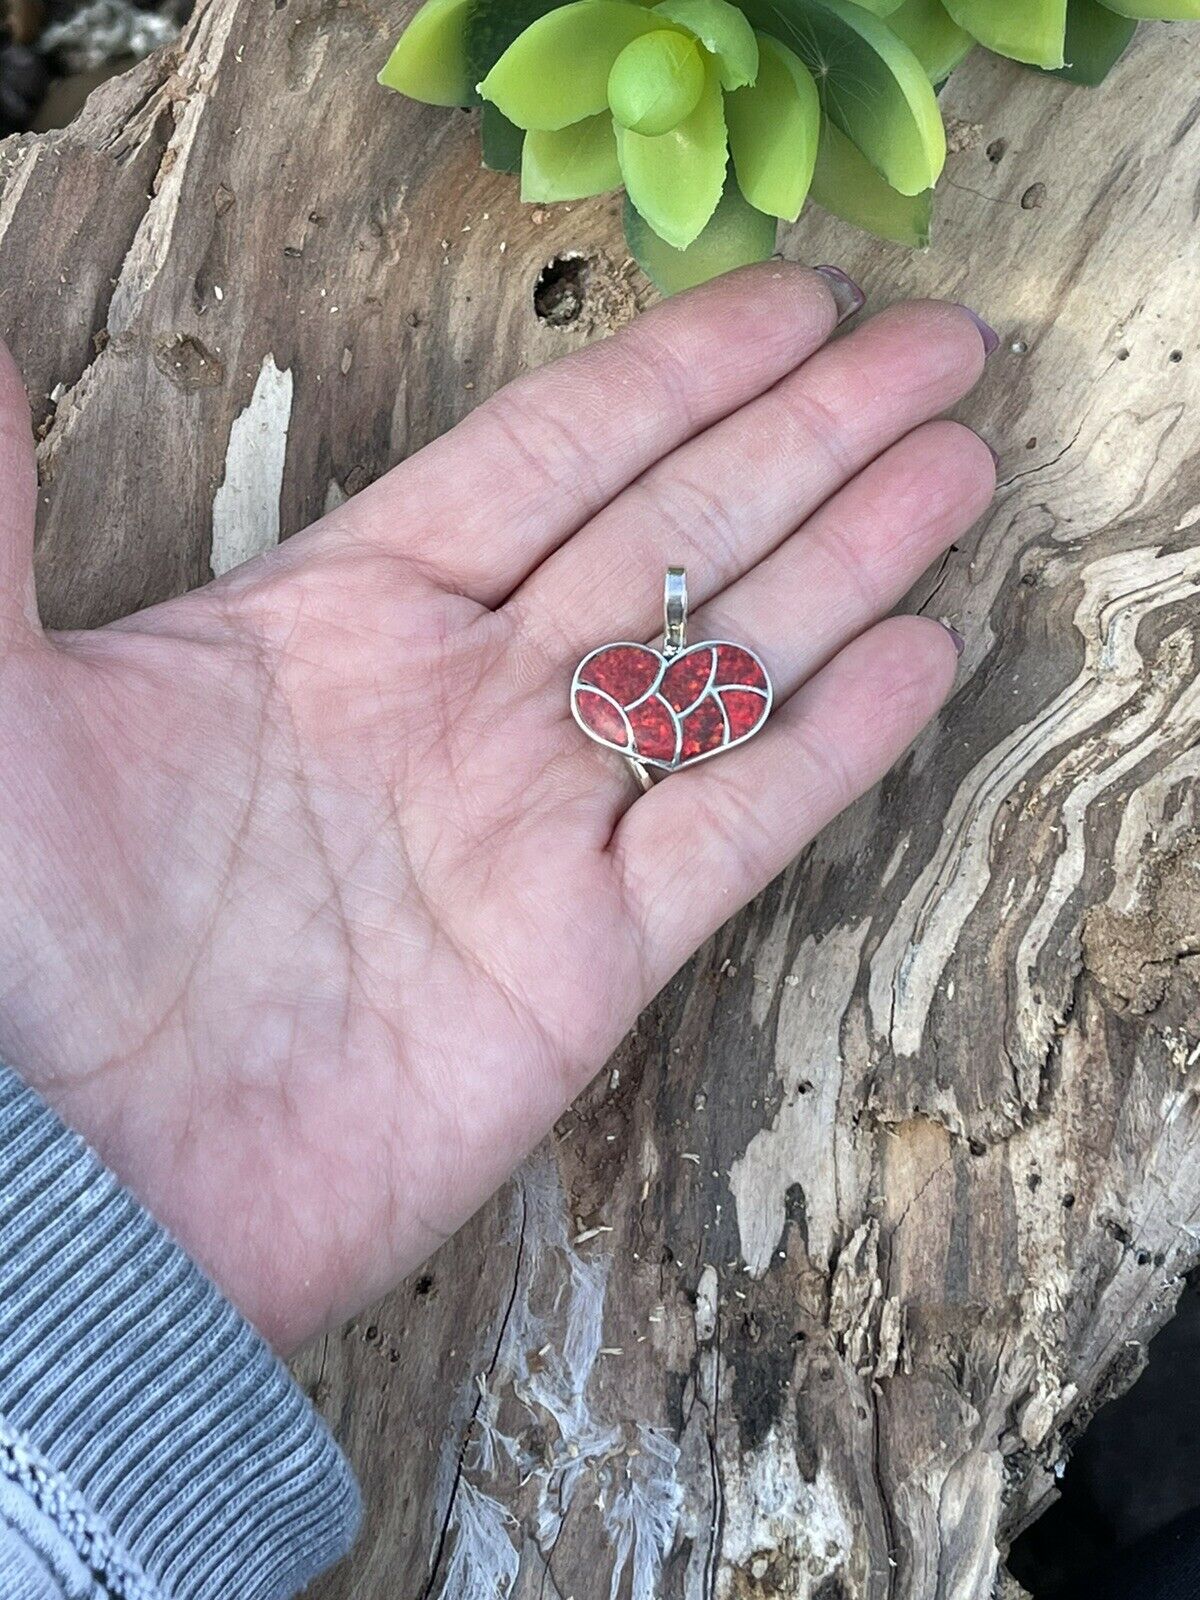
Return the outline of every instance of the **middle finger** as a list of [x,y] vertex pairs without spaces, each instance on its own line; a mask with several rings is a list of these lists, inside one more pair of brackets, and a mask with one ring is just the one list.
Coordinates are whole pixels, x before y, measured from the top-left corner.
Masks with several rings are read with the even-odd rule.
[[648,637],[661,616],[662,573],[667,565],[686,565],[690,595],[697,604],[718,593],[776,548],[792,531],[890,444],[960,400],[978,381],[989,349],[977,321],[965,308],[936,301],[894,306],[814,356],[774,389],[674,452],[638,480],[534,572],[508,603],[515,623],[552,659],[576,659],[604,641]]

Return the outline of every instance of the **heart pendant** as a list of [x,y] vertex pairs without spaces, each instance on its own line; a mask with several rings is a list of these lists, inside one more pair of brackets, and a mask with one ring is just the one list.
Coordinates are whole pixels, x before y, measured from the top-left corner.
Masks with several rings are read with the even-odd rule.
[[590,738],[626,757],[648,785],[647,767],[673,772],[742,744],[760,730],[771,711],[772,685],[762,661],[747,647],[717,640],[686,647],[686,586],[682,569],[670,569],[667,576],[665,637],[662,650],[628,642],[611,643],[594,650],[579,663],[572,682],[571,701],[575,719]]

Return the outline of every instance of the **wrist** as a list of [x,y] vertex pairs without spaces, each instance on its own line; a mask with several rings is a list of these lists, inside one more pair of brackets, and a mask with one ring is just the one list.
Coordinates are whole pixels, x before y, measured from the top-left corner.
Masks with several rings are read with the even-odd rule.
[[358,1521],[358,1493],[332,1439],[276,1356],[78,1138],[8,1071],[0,1066],[0,1416],[8,1433],[70,1486],[123,1559],[180,1599],[229,1593],[233,1573],[248,1592],[291,1593],[346,1549]]

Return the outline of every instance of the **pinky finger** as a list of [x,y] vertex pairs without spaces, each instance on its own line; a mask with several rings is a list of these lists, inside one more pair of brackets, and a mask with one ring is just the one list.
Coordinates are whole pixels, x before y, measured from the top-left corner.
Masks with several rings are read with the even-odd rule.
[[782,706],[757,740],[720,759],[671,776],[634,804],[619,824],[611,847],[624,881],[626,900],[643,942],[650,992],[656,992],[707,937],[782,871],[826,824],[876,783],[899,758],[947,698],[955,677],[956,649],[948,630],[927,619],[908,617],[883,621],[846,647]]

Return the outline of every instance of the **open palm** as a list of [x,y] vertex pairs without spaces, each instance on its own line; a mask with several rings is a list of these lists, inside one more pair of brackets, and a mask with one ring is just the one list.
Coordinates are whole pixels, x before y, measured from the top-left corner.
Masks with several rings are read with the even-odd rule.
[[[0,374],[0,835],[7,887],[0,916],[0,1052],[82,1132],[272,1338],[288,1346],[386,1288],[472,1213],[598,1068],[645,1004],[707,935],[783,868],[818,828],[893,763],[950,689],[956,652],[944,628],[921,618],[878,620],[990,500],[994,461],[974,433],[934,417],[976,382],[985,356],[979,330],[959,307],[899,306],[830,344],[836,304],[821,276],[773,263],[668,304],[605,344],[522,380],[322,523],[205,589],[92,633],[46,636],[38,626],[30,572],[34,495],[28,416],[11,362]],[[743,639],[769,664],[778,710],[754,743],[668,779],[641,799],[624,763],[585,740],[568,712],[570,671],[585,652],[608,639],[655,636],[666,564],[685,564],[695,608],[690,636]]]

